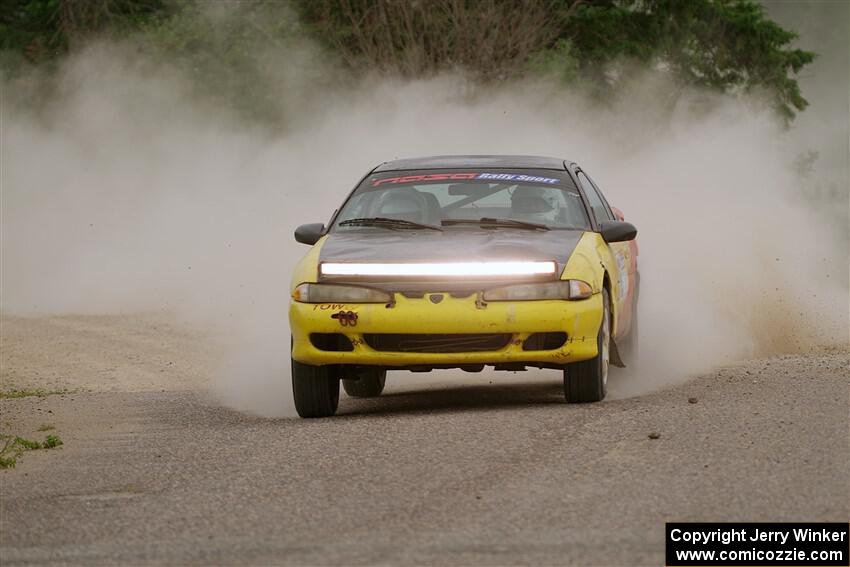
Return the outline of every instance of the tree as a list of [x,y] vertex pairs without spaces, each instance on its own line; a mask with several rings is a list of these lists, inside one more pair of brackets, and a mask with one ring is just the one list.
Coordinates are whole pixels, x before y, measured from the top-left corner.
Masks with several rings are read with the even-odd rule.
[[15,52],[34,62],[43,61],[64,53],[74,42],[84,41],[95,34],[131,29],[165,11],[165,0],[0,0],[0,50]]
[[160,45],[172,58],[204,62],[203,68],[218,69],[251,66],[255,50],[287,41],[295,33],[286,13],[293,4],[310,34],[361,76],[364,70],[417,78],[445,70],[462,69],[484,83],[542,73],[594,86],[599,94],[616,93],[631,70],[667,73],[680,85],[692,85],[727,93],[761,90],[769,94],[776,109],[788,122],[807,106],[795,77],[816,55],[790,46],[797,36],[769,19],[756,0],[233,0],[225,4],[232,17],[203,25],[192,25],[192,13],[204,14],[219,3],[183,0],[0,0],[0,67],[10,60],[49,61],[97,36],[131,36],[155,49]]
[[[566,80],[592,81],[604,92],[614,92],[625,67],[670,73],[679,84],[700,86],[723,92],[760,89],[770,92],[777,110],[787,121],[807,105],[793,76],[814,59],[813,53],[787,47],[797,36],[767,18],[761,6],[750,0],[296,0],[302,19],[313,27],[316,37],[341,53],[345,61],[353,67],[416,76],[459,67],[472,72],[484,80],[500,79],[559,65]],[[570,72],[577,63],[579,73]]]
[[695,85],[723,92],[765,90],[771,94],[776,109],[788,122],[808,105],[794,77],[816,54],[788,47],[798,36],[767,18],[763,8],[750,0],[597,0],[582,4],[560,18],[560,33],[571,41],[582,71],[598,80],[613,86],[617,77],[609,72],[616,61],[633,60],[644,66],[668,71],[682,84]]
[[485,79],[499,79],[519,73],[524,63],[535,54],[553,45],[557,39],[557,21],[551,17],[558,0],[296,0],[301,18],[311,26],[318,39],[338,52],[352,68],[374,70],[411,77],[417,77],[448,69],[459,68]]

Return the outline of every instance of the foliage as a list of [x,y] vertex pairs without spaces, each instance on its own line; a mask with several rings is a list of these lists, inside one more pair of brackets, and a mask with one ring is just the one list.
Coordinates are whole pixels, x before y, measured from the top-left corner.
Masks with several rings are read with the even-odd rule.
[[59,437],[55,435],[47,435],[44,442],[43,441],[41,448],[47,449],[54,448],[64,444]]
[[298,0],[302,18],[314,27],[316,35],[338,50],[350,65],[416,76],[458,66],[487,78],[500,79],[527,71],[554,75],[566,81],[592,82],[600,94],[611,94],[632,71],[669,72],[678,84],[705,87],[722,92],[762,90],[770,92],[775,107],[787,121],[807,105],[793,76],[814,59],[814,54],[787,47],[797,36],[767,18],[762,7],[752,0],[514,0],[436,0],[412,2],[401,0]]
[[65,390],[46,390],[38,388],[39,389],[22,389],[0,390],[0,399],[11,399],[29,397],[46,397],[52,395],[60,395],[68,392]]
[[20,455],[27,451],[43,449],[51,449],[63,445],[62,439],[55,435],[48,435],[43,442],[31,440],[16,436],[0,434],[0,468],[14,468]]
[[55,55],[67,45],[60,36],[57,24],[58,20],[59,0],[0,0],[0,50],[13,50],[27,55],[32,59],[37,59],[47,55]]
[[12,443],[26,450],[36,450],[41,448],[40,442],[36,441],[28,440],[20,437],[16,437]]
[[561,31],[574,45],[583,73],[609,84],[616,83],[617,73],[612,73],[613,63],[627,59],[640,63],[642,67],[669,70],[679,83],[704,87],[723,92],[763,90],[771,93],[775,107],[786,120],[792,119],[796,111],[802,111],[807,105],[793,76],[814,59],[813,53],[787,47],[798,37],[767,18],[762,6],[750,0],[597,0],[581,5],[570,16],[561,18]]
[[138,27],[142,23],[162,16],[167,12],[164,0],[0,0],[0,50],[12,50],[20,53],[33,62],[43,61],[64,52],[73,44],[84,41],[94,35],[105,33],[116,35]]
[[353,72],[347,76],[357,78],[365,71],[415,77],[459,68],[486,83],[524,76],[549,76],[565,82],[592,86],[600,96],[619,93],[631,74],[648,72],[669,74],[680,86],[692,85],[726,93],[766,92],[779,113],[789,121],[807,105],[794,76],[813,60],[815,54],[790,47],[797,36],[769,19],[756,0],[234,0],[227,2],[160,0],[0,0],[0,66],[9,67],[10,56],[36,63],[50,61],[96,37],[136,38],[145,52],[163,57],[186,73],[200,89],[266,117],[277,105],[269,98],[281,89],[280,77],[301,63],[300,74],[315,72],[315,67],[299,58],[299,44],[305,33],[325,48],[323,60],[339,58]]
[[184,76],[209,99],[235,105],[255,118],[278,119],[274,115],[280,107],[275,83],[282,60],[266,56],[273,51],[290,56],[296,48],[297,25],[287,3],[251,1],[222,3],[184,3],[167,20],[145,23],[137,39],[145,51],[154,57],[179,67]]
[[558,39],[551,48],[538,51],[529,58],[526,68],[531,74],[553,78],[564,83],[571,83],[577,80],[579,76],[579,63],[572,43],[564,39]]
[[414,77],[456,67],[473,72],[486,79],[501,79],[517,73],[532,55],[553,45],[557,39],[556,21],[551,18],[552,7],[557,3],[551,0],[443,0],[417,1],[391,0],[301,0],[298,4],[302,19],[312,25],[315,35],[339,52],[351,67],[394,73]]

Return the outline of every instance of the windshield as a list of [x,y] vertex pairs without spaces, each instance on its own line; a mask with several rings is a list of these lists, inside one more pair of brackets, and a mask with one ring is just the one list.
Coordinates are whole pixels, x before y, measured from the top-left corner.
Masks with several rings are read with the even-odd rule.
[[[452,230],[480,226],[488,228],[517,228],[520,223],[495,223],[493,219],[500,219],[533,223],[552,229],[571,229],[590,230],[589,221],[578,190],[566,172],[547,170],[493,170],[481,171],[459,170],[421,170],[417,171],[396,171],[373,174],[364,179],[343,207],[335,222],[334,230],[355,230],[367,226],[393,227],[387,218],[433,226],[444,226]],[[482,218],[490,222],[482,223],[456,223],[443,221],[481,221]],[[367,224],[364,219],[383,219],[380,223]]]

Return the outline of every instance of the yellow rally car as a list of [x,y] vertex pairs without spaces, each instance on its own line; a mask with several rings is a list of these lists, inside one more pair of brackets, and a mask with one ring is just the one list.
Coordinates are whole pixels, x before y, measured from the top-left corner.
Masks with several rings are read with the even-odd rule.
[[294,270],[291,288],[292,382],[296,409],[302,418],[334,415],[338,405],[340,380],[349,396],[374,397],[383,391],[387,370],[427,371],[446,367],[478,372],[486,366],[513,371],[529,367],[563,369],[564,392],[568,402],[593,402],[605,398],[609,364],[622,365],[617,346],[623,347],[635,337],[638,288],[636,231],[606,200],[584,171],[569,160],[532,156],[441,156],[385,162],[366,174],[328,224],[305,224],[295,231],[296,241],[313,246]]

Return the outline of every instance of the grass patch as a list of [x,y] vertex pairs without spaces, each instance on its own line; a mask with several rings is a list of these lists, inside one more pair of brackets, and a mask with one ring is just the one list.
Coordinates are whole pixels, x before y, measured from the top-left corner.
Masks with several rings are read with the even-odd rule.
[[45,437],[45,441],[41,443],[41,448],[46,449],[54,448],[59,446],[63,444],[60,438],[56,435],[49,435]]
[[67,393],[67,390],[55,390],[33,389],[13,389],[4,391],[0,390],[0,399],[11,399],[29,397],[46,397],[52,395],[58,395]]
[[47,435],[43,442],[31,440],[16,436],[0,434],[0,468],[14,468],[20,455],[27,451],[43,449],[51,449],[63,445],[62,440],[56,435]]
[[16,437],[12,443],[15,446],[17,446],[25,450],[37,450],[41,448],[41,443],[37,441],[30,440],[19,437]]

